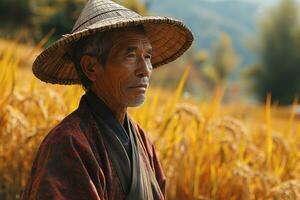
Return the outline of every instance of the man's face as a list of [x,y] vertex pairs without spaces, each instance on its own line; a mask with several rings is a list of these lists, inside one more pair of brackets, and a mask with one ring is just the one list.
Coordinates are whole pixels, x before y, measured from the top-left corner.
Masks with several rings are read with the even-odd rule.
[[96,72],[96,79],[93,84],[97,94],[103,97],[108,101],[111,101],[120,106],[131,107],[140,105],[144,102],[146,91],[149,85],[149,81],[152,71],[151,57],[152,55],[152,48],[148,39],[143,33],[134,29],[126,29],[117,32],[113,32],[112,37],[112,47],[108,55],[105,66],[99,66],[100,70]]

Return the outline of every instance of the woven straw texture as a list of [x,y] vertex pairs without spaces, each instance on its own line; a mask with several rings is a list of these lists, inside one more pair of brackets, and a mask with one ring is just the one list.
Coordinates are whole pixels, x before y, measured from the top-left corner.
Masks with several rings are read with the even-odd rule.
[[56,84],[80,84],[80,81],[70,54],[73,43],[87,36],[95,33],[114,29],[139,25],[143,25],[145,27],[148,37],[153,49],[152,64],[154,68],[170,62],[174,60],[180,56],[191,46],[193,39],[192,33],[181,21],[166,17],[144,17],[128,9],[109,0],[89,0],[82,11],[72,30],[71,34],[62,35],[62,38],[46,49],[38,56],[33,64],[33,72],[36,77],[45,82]]

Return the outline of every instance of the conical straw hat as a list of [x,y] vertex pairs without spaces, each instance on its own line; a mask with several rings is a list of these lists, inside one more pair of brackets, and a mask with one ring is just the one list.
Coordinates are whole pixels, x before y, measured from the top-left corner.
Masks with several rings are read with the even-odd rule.
[[128,9],[109,0],[89,0],[82,11],[70,34],[63,35],[62,38],[43,51],[34,61],[32,69],[35,76],[45,82],[56,84],[80,84],[80,80],[78,76],[72,59],[71,52],[73,44],[79,40],[94,33],[106,31],[118,28],[141,25],[145,27],[146,32],[153,49],[153,55],[151,61],[154,68],[170,62],[182,55],[191,45],[193,40],[193,34],[181,21],[167,17],[142,16],[129,9]]

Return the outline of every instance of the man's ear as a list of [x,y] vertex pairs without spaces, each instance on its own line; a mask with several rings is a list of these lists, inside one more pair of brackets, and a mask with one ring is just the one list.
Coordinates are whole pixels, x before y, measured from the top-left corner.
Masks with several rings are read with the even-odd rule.
[[81,57],[80,62],[82,70],[84,73],[88,78],[88,79],[92,81],[92,82],[96,80],[96,71],[100,69],[99,64],[96,58],[91,56],[85,55]]

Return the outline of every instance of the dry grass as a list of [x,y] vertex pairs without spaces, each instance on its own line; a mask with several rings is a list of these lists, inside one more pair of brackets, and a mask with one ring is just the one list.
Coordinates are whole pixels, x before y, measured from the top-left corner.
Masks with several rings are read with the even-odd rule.
[[[270,105],[270,95],[265,106],[257,106],[238,104],[225,106],[220,104],[222,97],[222,90],[218,89],[213,100],[209,102],[188,103],[180,97],[184,84],[189,72],[189,67],[187,67],[174,93],[169,93],[160,89],[150,89],[147,100],[142,107],[130,110],[132,117],[141,124],[150,135],[155,144],[168,179],[167,194],[170,200],[194,199],[247,200],[272,199],[277,200],[293,200],[300,199],[300,123],[296,113],[297,99],[292,108],[277,108]],[[0,57],[0,106],[0,199],[18,199],[21,190],[25,184],[37,149],[45,134],[65,116],[77,107],[82,91],[79,87],[63,87],[43,84],[33,78],[28,69],[20,68],[20,63],[17,56],[13,54],[14,47],[5,50]]]

